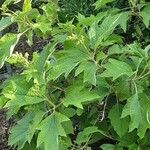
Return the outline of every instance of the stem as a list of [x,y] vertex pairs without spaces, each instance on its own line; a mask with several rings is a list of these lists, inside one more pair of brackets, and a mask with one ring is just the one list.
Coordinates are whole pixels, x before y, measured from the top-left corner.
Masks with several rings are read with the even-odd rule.
[[49,100],[46,96],[44,96],[46,103],[47,101],[49,105],[53,107],[54,110],[55,108],[56,107],[54,103]]
[[135,89],[135,93],[138,94],[138,91],[137,86],[135,82],[133,82]]
[[136,3],[132,0],[129,0],[129,3],[133,12],[134,12],[134,8],[136,7]]
[[[102,119],[101,117],[100,122],[102,122],[103,121],[105,117],[105,113],[108,99],[109,95],[107,95],[105,100],[104,109],[103,107]],[[81,146],[81,150],[82,150],[87,147],[90,140],[93,135],[94,134],[90,134],[88,140],[87,141],[83,146],[82,148]],[[99,114],[93,125],[94,126],[95,126],[97,122],[98,122],[101,115],[101,113],[99,113]],[[111,136],[104,134],[100,133],[110,139],[113,139],[114,140]]]
[[52,86],[56,89],[54,90],[59,90],[63,92],[64,92],[64,89],[57,86]]
[[148,72],[142,76],[137,77],[135,80],[139,80],[149,75],[150,73],[150,71]]
[[139,75],[142,76],[144,74],[148,66],[149,62],[146,62],[146,65],[143,70],[141,74]]
[[12,11],[7,8],[8,9],[4,12],[2,11],[4,11],[1,7],[0,10],[3,12],[1,13],[8,14],[7,12],[11,13],[16,16],[18,16],[18,14]]

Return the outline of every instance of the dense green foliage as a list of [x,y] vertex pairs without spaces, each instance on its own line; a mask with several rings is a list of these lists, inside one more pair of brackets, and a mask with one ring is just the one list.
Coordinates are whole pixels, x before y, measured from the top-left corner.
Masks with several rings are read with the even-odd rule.
[[[0,40],[0,69],[4,66],[5,62],[23,68],[22,73],[16,74],[5,80],[1,86],[0,105],[1,108],[8,108],[8,118],[15,116],[17,123],[11,128],[8,144],[18,149],[29,150],[39,149],[40,150],[92,150],[100,149],[105,150],[150,150],[150,63],[150,31],[149,27],[150,23],[150,3],[145,0],[99,0],[95,1],[79,0],[63,0],[58,2],[57,0],[45,0],[41,1],[31,0],[18,1],[12,0],[5,0],[1,7],[1,11],[0,30],[2,34]],[[28,44],[32,46],[32,40],[34,35],[44,38],[52,37],[52,39],[41,52],[33,53],[32,60],[28,59],[28,57],[18,53],[13,53],[15,46],[22,36],[26,36]],[[17,32],[13,33],[4,32],[4,29],[14,23],[18,25]],[[58,43],[62,45],[63,49],[57,49]]]

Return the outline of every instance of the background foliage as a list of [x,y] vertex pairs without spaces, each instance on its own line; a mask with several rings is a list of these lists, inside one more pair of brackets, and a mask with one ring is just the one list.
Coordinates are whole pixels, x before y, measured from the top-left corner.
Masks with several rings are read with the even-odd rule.
[[[1,13],[0,30],[1,34],[0,43],[0,69],[7,63],[18,68],[23,68],[20,73],[11,76],[1,84],[0,108],[8,108],[7,114],[8,118],[14,116],[18,122],[11,129],[8,143],[16,149],[63,150],[71,149],[72,150],[94,150],[98,149],[107,150],[122,150],[126,149],[131,150],[148,150],[150,146],[150,129],[150,55],[149,51],[150,47],[150,40],[149,36],[150,30],[149,26],[150,22],[150,3],[145,0],[94,0],[88,1],[84,0],[39,0],[41,1],[31,0],[18,1],[10,0],[1,1]],[[51,38],[50,42],[45,46],[41,52],[35,52],[30,56],[13,52],[18,41],[25,35],[29,45],[33,45],[33,37],[36,36],[43,38]],[[16,30],[11,33],[7,28],[15,24]]]

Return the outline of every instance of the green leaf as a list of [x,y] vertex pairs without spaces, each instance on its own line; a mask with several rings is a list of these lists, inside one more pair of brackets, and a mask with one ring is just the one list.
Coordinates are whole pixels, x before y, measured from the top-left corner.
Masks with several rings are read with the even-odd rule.
[[32,143],[28,144],[30,143],[25,143],[25,144],[22,150],[38,150],[36,147],[36,145],[33,141]]
[[80,116],[83,114],[84,110],[80,108],[77,108],[76,113],[79,117]]
[[47,60],[48,62],[50,58],[51,60],[51,57],[55,50],[55,46],[56,46],[58,42],[63,43],[66,38],[66,35],[60,35],[58,36],[53,39],[54,40],[51,44],[51,42],[46,45],[43,50],[40,54],[37,60],[36,65],[36,66],[38,73],[41,73],[41,71],[44,72],[45,67],[47,63]]
[[118,139],[120,143],[118,144],[124,147],[128,147],[128,146],[136,143],[136,142],[139,138],[137,135],[137,133],[135,129],[134,131],[126,134],[122,137]]
[[129,77],[133,75],[133,72],[130,66],[126,63],[125,62],[114,59],[110,59],[109,58],[108,63],[107,63],[103,66],[107,69],[100,75],[103,77],[113,77],[113,80],[115,80],[121,76],[123,75],[127,75]]
[[78,14],[77,18],[78,16],[78,25],[81,26],[79,25],[90,26],[95,20],[95,16],[93,15],[89,16],[91,17],[86,17],[83,15],[79,13]]
[[47,44],[44,48],[39,57],[37,61],[37,65],[36,63],[37,66],[36,66],[38,73],[40,72],[44,72],[44,68],[45,68],[47,62],[51,56],[54,52],[55,51],[56,41],[55,42]]
[[100,45],[102,45],[104,41],[106,41],[113,32],[115,28],[119,25],[123,28],[124,31],[126,31],[126,25],[128,18],[128,13],[118,13],[118,14],[111,16],[113,15],[110,15],[104,19],[102,23],[99,26],[99,22],[97,21],[94,22],[91,26],[89,30],[89,32],[90,44],[95,48],[96,48]]
[[60,139],[59,148],[59,150],[65,150],[69,149],[69,148],[72,143],[70,138],[68,137],[64,137]]
[[17,43],[18,42],[21,35],[22,34],[15,35],[17,34],[12,34],[8,33],[10,34],[6,34],[1,38],[0,39],[0,68],[2,67],[6,59],[10,57],[13,52],[14,49]]
[[99,51],[96,56],[96,61],[99,62],[101,60],[105,59],[107,56],[104,52],[100,51]]
[[104,144],[101,146],[99,147],[103,149],[101,150],[115,150],[115,145],[109,144]]
[[[37,68],[38,68],[39,65],[37,64],[41,62],[38,61],[40,56],[38,55],[40,54],[34,53],[33,52],[33,56],[32,61],[31,61],[26,69],[27,70],[24,70],[22,74],[25,75],[26,79],[27,83],[28,82],[33,78],[34,83],[38,84],[43,83],[44,78],[43,73],[44,72],[40,73],[39,73]],[[45,66],[43,66],[42,72],[43,70]],[[45,64],[44,60],[42,63],[43,64],[44,63]]]
[[5,17],[1,19],[0,22],[0,32],[7,27],[13,23],[13,20],[12,22],[11,17]]
[[37,143],[37,147],[39,147],[43,142],[44,144],[44,149],[47,150],[59,150],[59,136],[66,136],[66,134],[63,127],[62,127],[61,123],[64,122],[69,121],[69,119],[65,116],[57,112],[54,113],[47,117],[42,121],[38,127],[38,128],[40,131],[39,135],[38,133]]
[[143,19],[143,21],[146,27],[148,28],[149,26],[150,18],[150,14],[143,11],[141,12],[140,13],[140,14]]
[[7,98],[6,99],[3,95],[1,96],[0,97],[0,109],[4,108],[3,107],[6,103],[8,101]]
[[39,124],[42,120],[42,119],[45,114],[46,113],[42,111],[35,108],[36,109],[32,109],[31,107],[31,111],[34,111],[34,117],[33,115],[30,125],[29,123],[28,133],[26,137],[26,138],[28,142],[28,143],[32,143],[32,141],[31,141],[33,137],[36,132],[36,129]]
[[131,89],[130,82],[127,81],[129,80],[127,80],[123,79],[119,80],[118,84],[117,82],[114,88],[115,90],[116,96],[118,97],[119,101],[122,101],[127,99],[131,97],[132,93],[131,94]]
[[15,52],[17,53],[13,53],[10,58],[7,59],[7,62],[12,65],[14,65],[18,67],[20,66],[23,67],[28,67],[29,63],[28,58],[28,54],[24,54],[26,55],[24,57],[22,53]]
[[150,12],[149,14],[150,10],[150,5],[147,5],[140,13],[140,14],[143,19],[143,21],[146,27],[148,28],[150,23]]
[[121,27],[124,31],[125,33],[127,29],[127,22],[129,18],[129,12],[124,12],[123,14],[122,12],[121,19],[120,17],[119,23]]
[[87,143],[85,142],[88,141],[90,135],[94,133],[99,132],[98,127],[94,126],[89,126],[91,127],[84,128],[84,130],[78,134],[78,135],[76,140],[77,144]]
[[20,150],[23,148],[24,144],[28,141],[30,143],[32,138],[35,133],[37,126],[40,122],[41,121],[44,114],[42,111],[36,111],[33,113],[34,112],[30,113],[27,113],[21,120],[17,122],[17,125],[16,125],[12,128],[10,132],[11,132],[10,136],[9,137],[9,143],[12,147],[12,145],[16,145],[18,146],[17,149]]
[[68,108],[63,108],[61,112],[61,113],[65,115],[69,118],[73,117],[76,113],[76,110],[73,108],[66,107]]
[[106,80],[104,80],[106,79],[99,76],[101,75],[97,75],[97,85],[95,89],[99,96],[100,96],[99,101],[103,100],[104,98],[110,94],[109,92],[111,91],[109,89],[110,87]]
[[81,63],[78,67],[75,73],[76,76],[82,72],[84,72],[84,82],[88,82],[87,81],[92,84],[96,86],[96,73],[97,67],[95,63],[96,62],[89,61],[85,61]]
[[24,0],[23,9],[24,14],[25,13],[31,10],[32,6],[31,5],[32,0]]
[[93,4],[96,6],[96,9],[100,8],[104,6],[108,3],[115,1],[116,0],[99,0],[95,2],[97,3]]
[[107,41],[102,42],[101,45],[102,46],[106,47],[112,45],[116,43],[120,44],[123,43],[123,39],[122,41],[123,37],[113,33],[105,40]]
[[34,29],[38,29],[41,30],[42,33],[45,34],[49,31],[51,31],[51,24],[47,21],[41,19],[43,18],[39,18],[38,23],[35,23],[33,26]]
[[[72,121],[68,120],[70,121],[64,122],[63,121],[62,125],[64,129],[66,134],[74,134],[74,130],[73,126]],[[66,115],[65,114],[65,116],[66,116]]]
[[61,52],[57,55],[58,59],[56,63],[53,67],[53,68],[49,74],[49,78],[54,80],[58,78],[60,75],[65,74],[65,77],[67,77],[72,70],[78,65],[82,62],[90,59],[90,54],[87,49],[85,49],[84,45],[80,44],[77,44],[76,41],[66,41],[64,45],[64,49],[63,52]]
[[131,119],[129,127],[129,132],[133,131],[134,129],[139,127],[142,117],[141,111],[141,107],[139,101],[138,95],[136,94],[135,94],[127,100],[127,103],[124,108],[122,112],[121,118],[123,118],[129,115],[131,118]]
[[13,78],[8,80],[3,90],[3,94],[7,99],[11,99],[6,103],[5,107],[10,107],[19,108],[26,105],[30,105],[34,104],[39,103],[45,100],[43,96],[44,94],[45,88],[43,87],[39,87],[39,85],[31,83],[33,81],[27,82],[25,77],[23,76],[16,76]]
[[49,21],[49,22],[53,22],[51,21],[57,18],[57,12],[59,9],[58,5],[56,4],[58,3],[57,0],[55,1],[56,0],[52,1],[50,0],[47,4],[43,5],[42,10],[43,8],[44,14],[47,18]]
[[43,49],[43,50],[40,54],[34,53],[33,56],[32,62],[30,63],[28,67],[28,68],[22,73],[26,75],[27,81],[28,81],[32,78],[33,78],[35,83],[40,84],[45,84],[46,80],[46,75],[45,77],[47,69],[46,67],[49,65],[51,65],[52,55],[54,53],[55,49],[55,47],[58,41],[62,43],[65,38],[65,36],[58,36],[60,37],[56,37],[58,38],[53,40],[55,41],[51,43],[48,43]]
[[133,150],[138,149],[138,145],[137,144],[133,144],[129,146],[129,150]]
[[145,134],[148,128],[149,130],[150,128],[150,98],[146,93],[143,93],[139,94],[139,100],[141,108],[141,116],[142,120],[141,118],[140,124],[138,130],[138,135],[141,139],[144,138]]
[[121,112],[122,108],[121,105],[117,104],[115,105],[111,108],[111,109],[109,113],[109,116],[108,116],[114,129],[119,136],[121,137],[126,133],[127,133],[128,130],[129,118],[126,117],[126,118],[121,119]]
[[66,94],[65,92],[65,98],[63,98],[64,104],[67,108],[69,104],[70,105],[73,105],[79,108],[83,109],[82,103],[83,105],[86,102],[91,102],[96,100],[100,98],[100,97],[95,91],[91,91],[78,84],[74,84],[70,86],[65,90]]
[[126,52],[128,48],[127,47],[123,48],[123,47],[117,44],[116,44],[112,46],[108,49],[108,55],[119,54],[125,53]]
[[20,120],[16,126],[11,129],[11,133],[9,137],[9,144],[12,145],[17,144],[17,142],[21,141],[18,146],[19,146],[18,149],[22,149],[24,145],[27,140],[25,139],[27,135],[27,131],[29,126],[30,121],[31,123],[32,118],[32,114],[30,113],[26,115],[23,117],[24,118]]

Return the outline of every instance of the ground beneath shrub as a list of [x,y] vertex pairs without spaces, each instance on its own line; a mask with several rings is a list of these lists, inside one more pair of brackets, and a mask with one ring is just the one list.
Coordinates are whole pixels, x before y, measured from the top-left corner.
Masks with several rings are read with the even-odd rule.
[[8,141],[7,143],[8,139],[8,136],[10,127],[12,126],[13,122],[12,120],[7,121],[6,118],[6,110],[2,110],[4,109],[0,110],[0,150],[11,150],[10,146],[8,146]]

